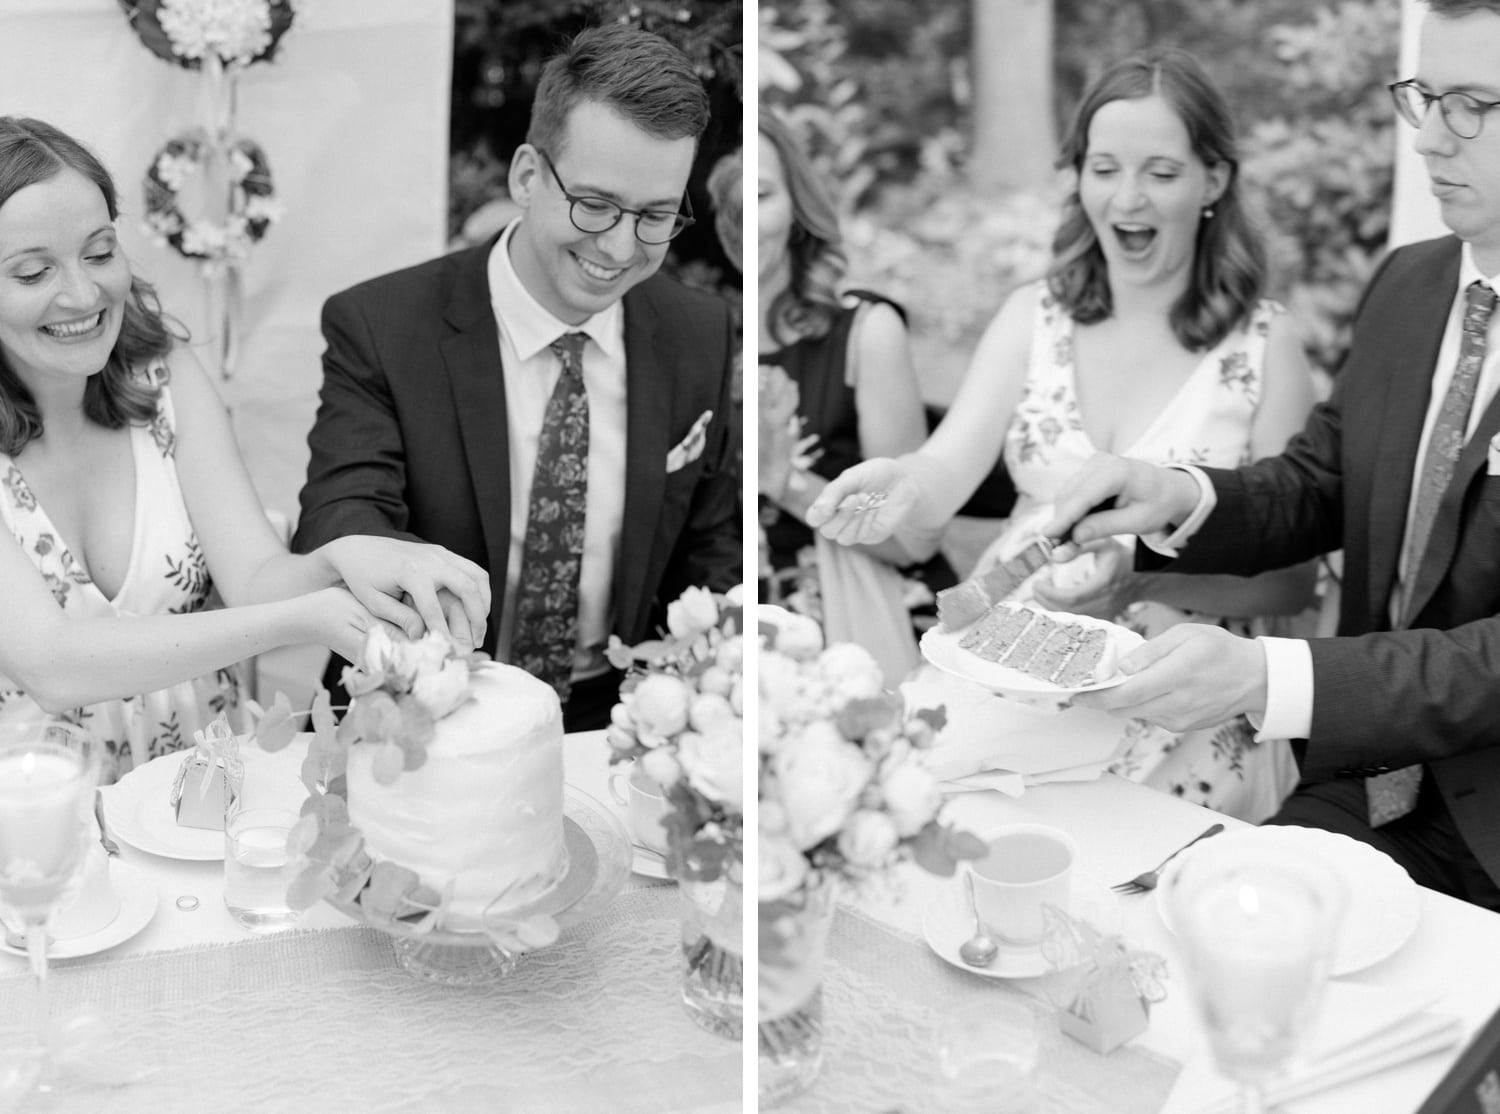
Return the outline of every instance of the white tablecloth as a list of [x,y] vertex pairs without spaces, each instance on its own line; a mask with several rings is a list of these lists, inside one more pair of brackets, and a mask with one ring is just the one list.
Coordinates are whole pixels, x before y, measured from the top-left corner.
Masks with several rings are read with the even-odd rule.
[[[1070,832],[1079,845],[1078,869],[1104,882],[1120,881],[1146,869],[1219,819],[1234,828],[1240,823],[1108,774],[1096,782],[1037,786],[1016,800],[993,793],[963,794],[952,801],[952,818],[974,832],[1022,819],[1054,825]],[[1412,938],[1391,957],[1340,980],[1374,987],[1417,990],[1437,988],[1441,997],[1433,1008],[1460,1018],[1467,1039],[1500,1004],[1500,966],[1492,960],[1500,951],[1500,915],[1421,888],[1419,922]],[[1409,1114],[1421,1104],[1462,1050],[1462,1042],[1446,1050],[1283,1107],[1287,1114]],[[1200,1029],[1182,979],[1174,977],[1167,1001],[1153,1007],[1149,1031],[1137,1040],[1139,1046],[1182,1063],[1200,1046]],[[894,894],[861,902],[860,910],[920,939],[922,912],[945,883],[913,868],[903,871],[902,886]],[[1122,931],[1131,942],[1165,956],[1173,970],[1180,969],[1174,940],[1159,918],[1154,894],[1119,898]],[[993,987],[996,993],[1015,993],[1007,984],[970,975],[970,980]]]
[[[697,1029],[681,1006],[678,897],[672,884],[632,875],[606,912],[566,930],[560,944],[524,958],[517,975],[494,987],[450,988],[420,981],[398,968],[389,939],[323,904],[307,912],[297,931],[257,938],[232,921],[222,903],[222,863],[159,859],[124,844],[121,857],[143,870],[160,897],[157,915],[140,934],[99,955],[53,963],[54,1014],[84,1006],[102,1016],[130,1044],[132,1062],[176,1069],[133,1086],[65,1095],[54,1109],[66,1112],[244,1110],[504,1111],[508,1114],[591,1114],[596,1110],[722,1114],[740,1110],[741,1047]],[[600,732],[567,737],[564,754],[567,782],[622,817],[607,790],[607,750]],[[0,1050],[17,1040],[28,1019],[25,960],[0,955]],[[247,783],[297,770],[303,743],[275,756],[247,750]],[[176,908],[183,894],[200,901],[192,912]]]

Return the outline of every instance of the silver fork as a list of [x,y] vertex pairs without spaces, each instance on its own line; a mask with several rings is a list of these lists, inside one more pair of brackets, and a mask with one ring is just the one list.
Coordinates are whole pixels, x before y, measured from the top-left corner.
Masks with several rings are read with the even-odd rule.
[[1196,843],[1224,831],[1223,823],[1216,823],[1190,841],[1174,851],[1153,869],[1142,873],[1127,881],[1110,886],[1114,892],[1122,894],[1137,894],[1155,889],[1159,883],[1161,871],[1178,855]]

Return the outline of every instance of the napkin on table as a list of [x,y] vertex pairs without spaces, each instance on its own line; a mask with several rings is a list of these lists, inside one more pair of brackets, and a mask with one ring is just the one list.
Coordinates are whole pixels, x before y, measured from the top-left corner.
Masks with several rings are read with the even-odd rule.
[[985,771],[997,770],[1026,777],[1107,764],[1124,740],[1125,722],[1106,713],[1084,708],[1043,709],[1001,697],[979,686],[929,669],[900,686],[909,709],[945,707],[947,720],[933,747],[921,753],[924,764],[939,781],[949,781]]
[[[1403,988],[1380,988],[1337,981],[1330,983],[1319,1015],[1291,1071],[1272,1084],[1267,1095],[1270,1106],[1290,1102],[1445,1049],[1463,1037],[1463,1025],[1457,1018],[1429,1009],[1439,999],[1438,991]],[[1232,1114],[1239,1109],[1237,1086],[1218,1073],[1206,1042],[1186,1064],[1160,1114]]]

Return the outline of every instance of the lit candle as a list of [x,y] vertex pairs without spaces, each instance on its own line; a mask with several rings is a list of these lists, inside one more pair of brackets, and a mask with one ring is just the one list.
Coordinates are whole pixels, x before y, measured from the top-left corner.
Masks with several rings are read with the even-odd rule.
[[85,839],[82,811],[88,788],[85,764],[80,755],[65,749],[27,746],[0,754],[0,896],[22,911],[47,905],[56,897],[77,864]]

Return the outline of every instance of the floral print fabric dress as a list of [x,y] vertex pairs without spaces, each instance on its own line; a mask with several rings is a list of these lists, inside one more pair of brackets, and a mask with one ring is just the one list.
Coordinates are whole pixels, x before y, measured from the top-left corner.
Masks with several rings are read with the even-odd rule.
[[[1022,399],[1005,436],[1004,458],[1019,495],[1008,524],[977,563],[979,569],[1012,550],[1021,537],[1050,516],[1052,502],[1063,482],[1097,451],[1084,430],[1079,411],[1073,353],[1074,322],[1045,289],[1039,286],[1027,381]],[[1141,721],[1125,722],[1123,748],[1110,768],[1113,772],[1254,823],[1272,814],[1296,782],[1296,765],[1285,740],[1256,744],[1249,722],[1240,717],[1217,728],[1177,734]],[[1187,464],[1228,468],[1252,462],[1251,425],[1260,400],[1266,336],[1273,318],[1286,311],[1274,302],[1261,300],[1248,319],[1202,359],[1138,441],[1121,455],[1160,464]],[[1259,621],[1231,619],[1183,611],[1157,602],[1134,603],[1117,621],[1150,637],[1184,620],[1219,625],[1243,635],[1261,633]]]
[[[204,608],[211,591],[209,572],[186,510],[176,473],[174,420],[165,367],[157,364],[143,374],[162,384],[158,411],[152,423],[129,428],[135,474],[135,521],[131,555],[126,576],[115,598],[107,598],[70,551],[26,482],[23,468],[0,452],[0,520],[24,549],[67,614],[78,617],[120,617],[192,612]],[[193,743],[193,733],[224,711],[238,730],[241,699],[235,674],[222,669],[162,691],[80,707],[57,717],[82,726],[106,744],[108,755],[102,779],[107,783],[155,757]],[[20,724],[53,718],[11,680],[0,673],[0,724]]]

